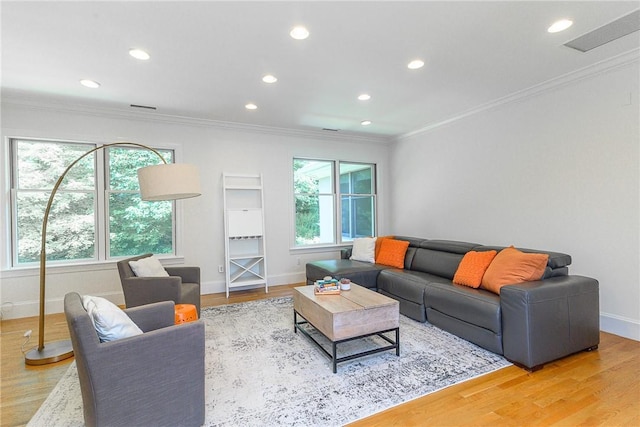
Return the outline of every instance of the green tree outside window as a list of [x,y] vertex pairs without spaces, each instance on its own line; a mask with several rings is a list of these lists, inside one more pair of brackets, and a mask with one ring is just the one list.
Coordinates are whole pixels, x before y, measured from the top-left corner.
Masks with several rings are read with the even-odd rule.
[[[47,234],[47,259],[51,261],[72,261],[98,259],[99,246],[108,247],[107,257],[122,257],[150,252],[158,254],[174,253],[174,202],[141,202],[138,192],[137,168],[160,163],[156,154],[144,149],[119,147],[112,147],[105,150],[104,156],[89,155],[70,169],[59,189],[51,209]],[[14,264],[21,265],[39,262],[42,221],[50,193],[57,179],[72,162],[94,147],[94,144],[34,140],[12,139],[11,144],[13,154],[12,171],[14,189],[12,198],[14,222]],[[106,242],[100,242],[97,228],[99,223],[105,223]],[[173,161],[173,152],[169,150],[159,150],[168,163]],[[105,174],[105,187],[99,190],[97,182],[99,174]],[[104,210],[98,206],[107,206],[107,215],[104,221],[97,220]],[[98,160],[103,158],[106,164],[102,165]]]

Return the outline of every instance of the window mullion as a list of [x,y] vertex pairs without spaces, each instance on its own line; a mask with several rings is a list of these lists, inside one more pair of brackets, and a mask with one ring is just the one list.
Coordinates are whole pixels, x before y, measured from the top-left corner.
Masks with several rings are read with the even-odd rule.
[[335,212],[334,213],[334,230],[335,234],[334,238],[334,242],[338,244],[342,243],[342,201],[340,183],[340,161],[334,161],[332,163],[334,179],[333,180],[333,184],[334,192],[333,190]]
[[13,187],[10,192],[11,201],[10,199],[11,209],[10,213],[11,217],[11,265],[15,267],[18,265],[18,242],[17,217],[18,211],[17,202],[17,198],[18,188]]
[[18,173],[17,169],[18,159],[16,142],[12,140],[9,141],[11,173],[10,176],[11,181],[10,186],[11,189],[10,194],[10,218],[9,216],[11,227],[11,248],[10,246],[11,254],[11,265],[15,267],[18,265],[18,229],[17,225],[18,221],[17,217],[18,213],[17,203],[18,183]]
[[95,205],[96,219],[96,248],[98,260],[106,260],[108,252],[107,243],[108,245],[108,220],[108,198],[107,189],[108,181],[105,176],[108,172],[108,153],[105,153],[106,150],[98,150],[96,153],[95,181],[96,207]]

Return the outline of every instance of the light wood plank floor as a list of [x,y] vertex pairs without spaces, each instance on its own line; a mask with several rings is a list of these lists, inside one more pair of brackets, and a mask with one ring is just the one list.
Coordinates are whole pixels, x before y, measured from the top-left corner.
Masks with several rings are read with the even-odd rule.
[[[640,343],[602,332],[599,351],[580,353],[546,365],[542,370],[532,373],[512,366],[423,397],[351,424],[357,426],[478,426],[486,425],[517,426],[541,425],[640,426]],[[28,349],[37,341],[37,317],[2,321],[0,333],[1,361],[0,416],[1,426],[21,426],[26,424],[67,369],[72,359],[43,367],[25,366],[21,349],[25,330],[34,330]],[[263,290],[234,291],[228,300],[224,294],[203,295],[202,300],[203,307],[282,296],[291,296],[294,285],[272,287],[266,296]],[[46,340],[51,341],[69,338],[63,314],[47,315]]]

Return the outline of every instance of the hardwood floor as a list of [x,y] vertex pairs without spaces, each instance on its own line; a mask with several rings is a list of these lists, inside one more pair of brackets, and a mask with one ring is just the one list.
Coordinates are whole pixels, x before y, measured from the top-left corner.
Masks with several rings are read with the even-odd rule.
[[[580,353],[546,365],[542,370],[532,373],[512,366],[420,398],[351,424],[357,426],[472,426],[490,425],[517,426],[539,425],[640,426],[640,343],[602,332],[598,351]],[[37,317],[2,321],[0,331],[1,362],[0,409],[0,426],[21,426],[27,423],[64,373],[73,359],[44,367],[25,366],[21,349],[24,331],[32,329],[34,334],[26,348],[31,348],[37,341]],[[294,285],[272,287],[266,296],[263,290],[234,291],[228,300],[224,294],[203,295],[202,302],[203,307],[282,296],[291,296]],[[46,341],[69,338],[63,314],[47,315]]]

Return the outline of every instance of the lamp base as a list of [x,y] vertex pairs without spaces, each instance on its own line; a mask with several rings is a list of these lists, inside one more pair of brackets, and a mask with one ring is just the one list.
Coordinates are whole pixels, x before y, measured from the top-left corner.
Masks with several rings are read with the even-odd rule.
[[69,358],[73,356],[73,348],[70,340],[63,340],[65,341],[60,341],[49,343],[41,350],[35,349],[26,353],[25,358],[25,365],[42,365],[55,363]]

